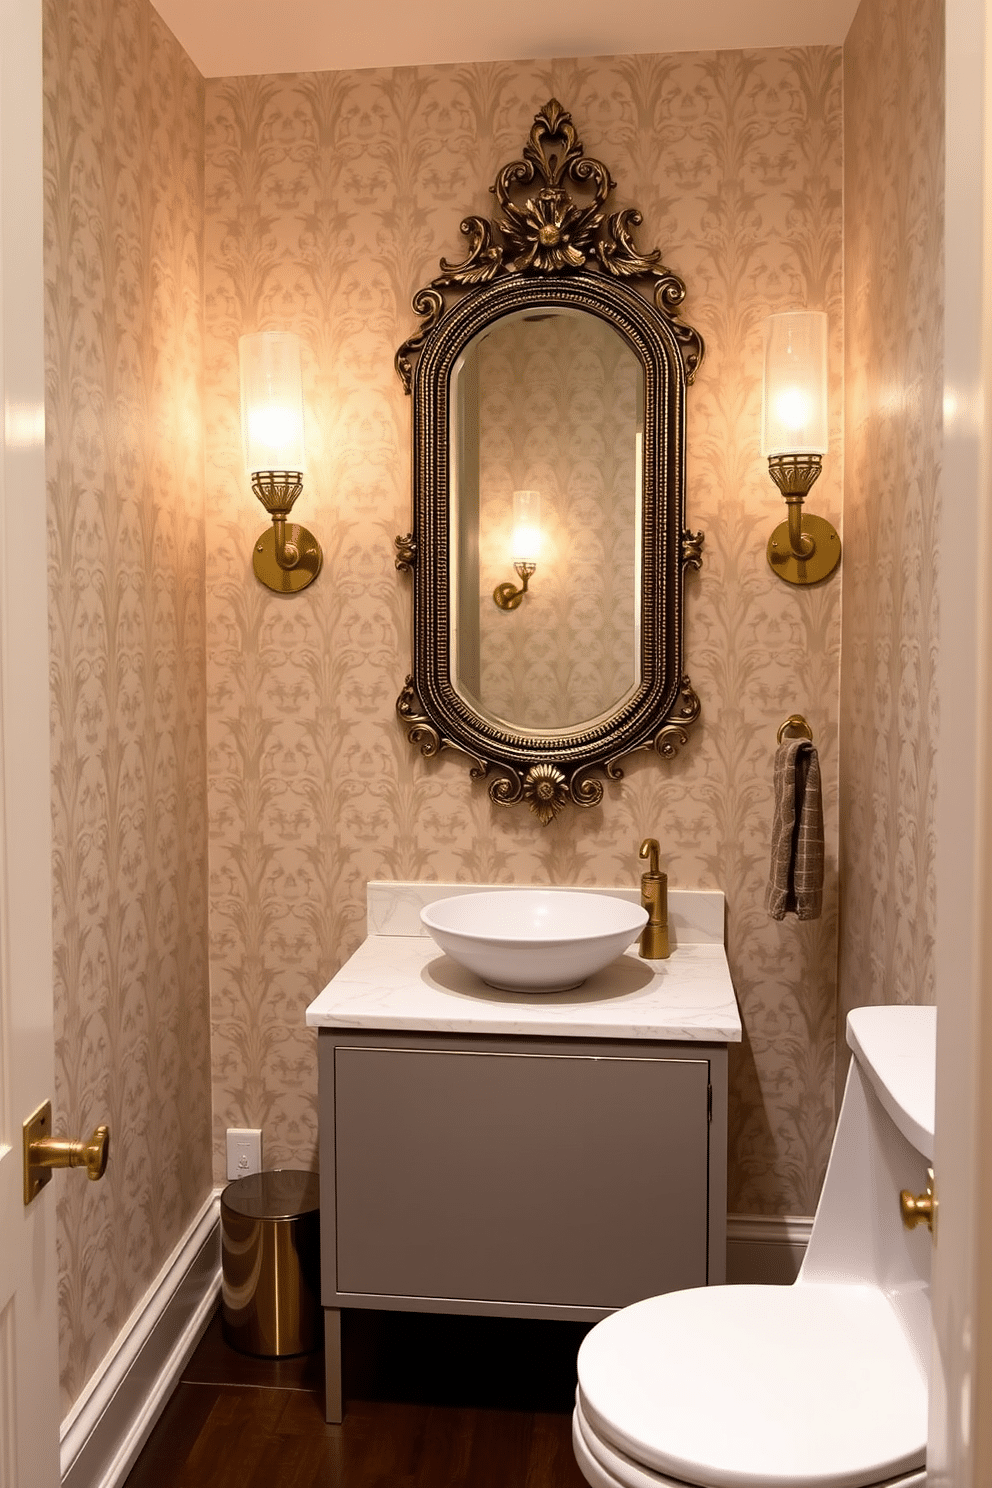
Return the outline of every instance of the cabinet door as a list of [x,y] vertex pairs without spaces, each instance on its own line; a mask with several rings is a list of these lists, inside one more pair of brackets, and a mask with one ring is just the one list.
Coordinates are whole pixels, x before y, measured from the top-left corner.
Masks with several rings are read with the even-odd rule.
[[341,1293],[615,1308],[664,1290],[703,1285],[707,1280],[708,1060],[470,1052],[340,1046],[335,1049],[336,1284]]

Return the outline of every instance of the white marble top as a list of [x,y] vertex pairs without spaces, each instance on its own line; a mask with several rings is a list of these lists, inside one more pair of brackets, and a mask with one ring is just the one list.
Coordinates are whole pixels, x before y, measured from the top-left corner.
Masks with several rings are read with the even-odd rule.
[[[520,994],[495,991],[441,952],[419,923],[421,905],[456,891],[469,892],[491,886],[369,884],[369,925],[372,933],[307,1009],[306,1021],[309,1027],[615,1038],[699,1042],[739,1042],[741,1025],[723,944],[723,894],[673,891],[668,898],[674,952],[667,961],[649,962],[639,958],[635,946],[576,990],[562,993]],[[638,892],[600,890],[636,899]]]

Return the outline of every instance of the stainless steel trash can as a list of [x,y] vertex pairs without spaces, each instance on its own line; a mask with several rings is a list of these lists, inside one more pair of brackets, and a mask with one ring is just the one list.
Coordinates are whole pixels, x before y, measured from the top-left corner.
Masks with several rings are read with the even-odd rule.
[[241,1352],[261,1356],[278,1357],[313,1352],[320,1346],[319,1261],[319,1182],[317,1174],[294,1170],[277,1170],[236,1179],[224,1189],[221,1200],[222,1272],[222,1328],[227,1342]]

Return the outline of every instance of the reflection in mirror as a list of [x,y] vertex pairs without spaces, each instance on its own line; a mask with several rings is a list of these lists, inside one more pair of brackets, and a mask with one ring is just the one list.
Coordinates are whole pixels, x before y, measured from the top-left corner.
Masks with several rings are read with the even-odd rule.
[[[460,696],[483,716],[512,728],[565,733],[606,716],[628,701],[638,681],[640,592],[641,456],[643,441],[644,376],[640,361],[623,336],[605,320],[582,309],[547,307],[511,313],[475,335],[457,361],[451,379],[451,613],[454,618],[453,683]],[[540,493],[540,549],[524,600],[507,609],[494,602],[494,592],[523,555],[514,551],[514,497],[525,490]]]

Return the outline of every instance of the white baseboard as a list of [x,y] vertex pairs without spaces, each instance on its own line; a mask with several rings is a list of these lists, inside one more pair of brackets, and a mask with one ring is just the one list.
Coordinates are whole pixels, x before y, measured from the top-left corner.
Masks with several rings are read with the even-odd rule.
[[219,1188],[209,1196],[205,1203],[62,1424],[61,1433],[61,1481],[64,1488],[121,1488],[211,1317],[220,1288]]
[[805,1253],[813,1223],[812,1216],[764,1216],[727,1215],[727,1282],[739,1284],[790,1284],[795,1281]]

